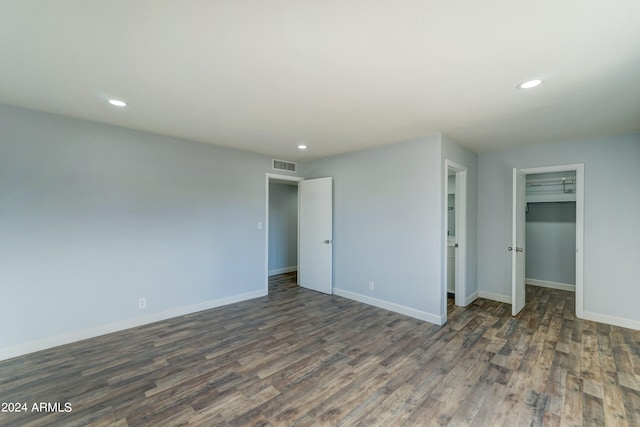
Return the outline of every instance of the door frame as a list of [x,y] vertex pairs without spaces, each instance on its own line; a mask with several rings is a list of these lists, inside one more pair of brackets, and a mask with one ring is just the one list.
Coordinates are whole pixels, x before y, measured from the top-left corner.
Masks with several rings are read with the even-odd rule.
[[[270,200],[269,195],[269,185],[271,180],[279,180],[290,181],[298,183],[304,180],[304,177],[266,173],[265,176],[265,222],[264,230],[265,234],[265,253],[264,276],[264,289],[265,295],[268,295],[268,281],[269,277],[268,273],[269,253],[269,204]],[[299,245],[299,229],[298,231],[298,238],[296,252],[298,257]],[[298,207],[298,215],[299,213],[299,205]],[[298,260],[297,264],[299,264]]]
[[447,271],[447,256],[448,238],[447,234],[448,226],[448,192],[449,188],[448,179],[448,174],[449,170],[455,171],[456,180],[455,205],[456,239],[458,246],[455,259],[455,304],[459,306],[466,306],[471,301],[467,301],[466,292],[467,224],[467,168],[448,159],[445,159],[444,176],[443,219],[444,217],[443,242],[443,270],[441,291],[442,293],[442,303],[443,323],[446,322],[447,310],[447,280],[448,276]]
[[519,169],[526,174],[531,174],[574,171],[576,172],[576,273],[575,296],[576,317],[583,318],[584,308],[584,295],[583,290],[584,282],[584,163],[572,164]]

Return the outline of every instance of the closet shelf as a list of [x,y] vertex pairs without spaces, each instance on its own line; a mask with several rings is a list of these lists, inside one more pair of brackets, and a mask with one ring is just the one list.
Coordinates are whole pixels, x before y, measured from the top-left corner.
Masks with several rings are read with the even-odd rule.
[[555,176],[553,177],[528,178],[526,182],[526,200],[528,203],[545,202],[555,202],[576,201],[576,176]]

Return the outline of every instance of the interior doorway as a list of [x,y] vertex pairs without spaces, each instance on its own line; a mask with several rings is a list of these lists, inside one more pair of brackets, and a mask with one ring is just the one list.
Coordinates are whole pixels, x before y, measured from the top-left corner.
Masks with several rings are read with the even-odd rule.
[[443,300],[443,313],[447,313],[449,298],[452,298],[454,304],[458,306],[464,306],[468,305],[466,294],[466,251],[467,243],[466,239],[467,217],[467,168],[449,160],[445,160],[445,173],[444,180],[445,184],[444,221],[444,277],[442,290]]
[[[295,253],[297,276],[297,283],[300,287],[328,294],[333,294],[332,275],[333,220],[333,177],[306,179],[299,177],[266,173],[265,186],[265,256],[264,277],[265,295],[269,293],[270,256],[272,240],[270,236],[270,209],[271,201],[270,186],[282,184],[297,186],[297,200],[291,209],[296,211],[290,215],[297,218],[297,235],[295,239]],[[278,272],[283,270],[272,268],[270,272]],[[262,229],[262,223],[258,223],[258,228]],[[293,266],[286,267],[289,271]]]
[[455,274],[456,244],[456,225],[455,216],[456,210],[455,206],[456,180],[456,175],[454,170],[448,170],[447,212],[447,281],[447,295],[448,299],[455,299],[455,289],[456,279]]
[[272,276],[297,271],[298,250],[297,246],[298,234],[298,183],[294,181],[286,181],[272,180],[269,184],[269,217],[268,232],[269,246],[268,275]]
[[[575,295],[576,317],[583,318],[583,268],[584,202],[584,164],[577,164],[514,170],[513,188],[512,243],[508,249],[512,255],[512,313],[514,317],[526,304],[525,282],[536,278],[526,277],[527,269],[531,272],[535,270],[532,265],[527,266],[527,258],[532,263],[532,258],[528,256],[526,237],[527,230],[526,223],[527,208],[529,203],[550,203],[571,202],[575,204],[563,206],[562,210],[575,209],[571,214],[571,219],[575,221],[575,234]],[[533,280],[533,285],[552,287],[559,289],[568,289],[567,284],[549,280]],[[556,227],[543,232],[558,235],[561,231]],[[535,186],[547,188],[527,193],[527,189]],[[567,217],[567,213],[559,211],[555,214]],[[542,216],[549,215],[543,211],[535,214]],[[566,276],[566,272],[559,271],[558,274]],[[530,184],[527,188],[527,177]]]
[[287,273],[297,272],[298,266],[299,252],[298,235],[298,187],[303,178],[292,176],[267,173],[266,178],[266,185],[265,232],[266,238],[265,253],[265,292],[269,293],[269,277]]

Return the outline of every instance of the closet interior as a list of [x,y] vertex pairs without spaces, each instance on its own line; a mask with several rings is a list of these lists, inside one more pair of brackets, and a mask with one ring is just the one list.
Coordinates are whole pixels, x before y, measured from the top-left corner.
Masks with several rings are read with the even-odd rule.
[[526,226],[526,280],[527,284],[575,291],[576,275],[576,175],[574,171],[537,174],[527,174],[526,179],[526,199],[527,203]]

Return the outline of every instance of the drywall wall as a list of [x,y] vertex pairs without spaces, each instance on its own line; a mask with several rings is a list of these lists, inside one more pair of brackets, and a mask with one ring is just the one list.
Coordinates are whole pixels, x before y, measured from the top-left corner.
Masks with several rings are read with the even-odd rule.
[[298,189],[297,185],[269,183],[269,254],[268,267],[270,275],[291,271],[295,271],[297,265]]
[[[0,105],[0,329],[0,348],[13,348],[7,354],[73,340],[173,314],[264,294],[265,229],[259,230],[256,223],[264,221],[265,175],[272,168],[269,157],[49,114]],[[137,305],[140,297],[147,298],[147,308],[141,311]]]
[[529,168],[580,163],[584,163],[585,188],[584,197],[584,315],[594,320],[623,323],[633,327],[640,326],[640,311],[637,306],[640,296],[640,289],[637,285],[636,265],[640,255],[640,247],[631,244],[640,233],[640,222],[637,217],[640,207],[640,145],[640,134],[628,135],[581,141],[541,145],[479,154],[478,209],[478,289],[488,295],[510,296],[511,255],[507,250],[511,240],[511,192],[512,168]]
[[[435,135],[422,140],[385,146],[305,163],[305,177],[310,178],[334,176],[333,281],[334,293],[408,314],[437,323],[441,321],[442,310],[440,304],[442,292],[441,280],[443,225],[442,213],[443,193],[440,135]],[[374,282],[374,291],[369,290],[369,281]]]
[[575,286],[576,251],[576,202],[551,202],[549,203],[528,203],[526,218],[526,278],[541,281]]

